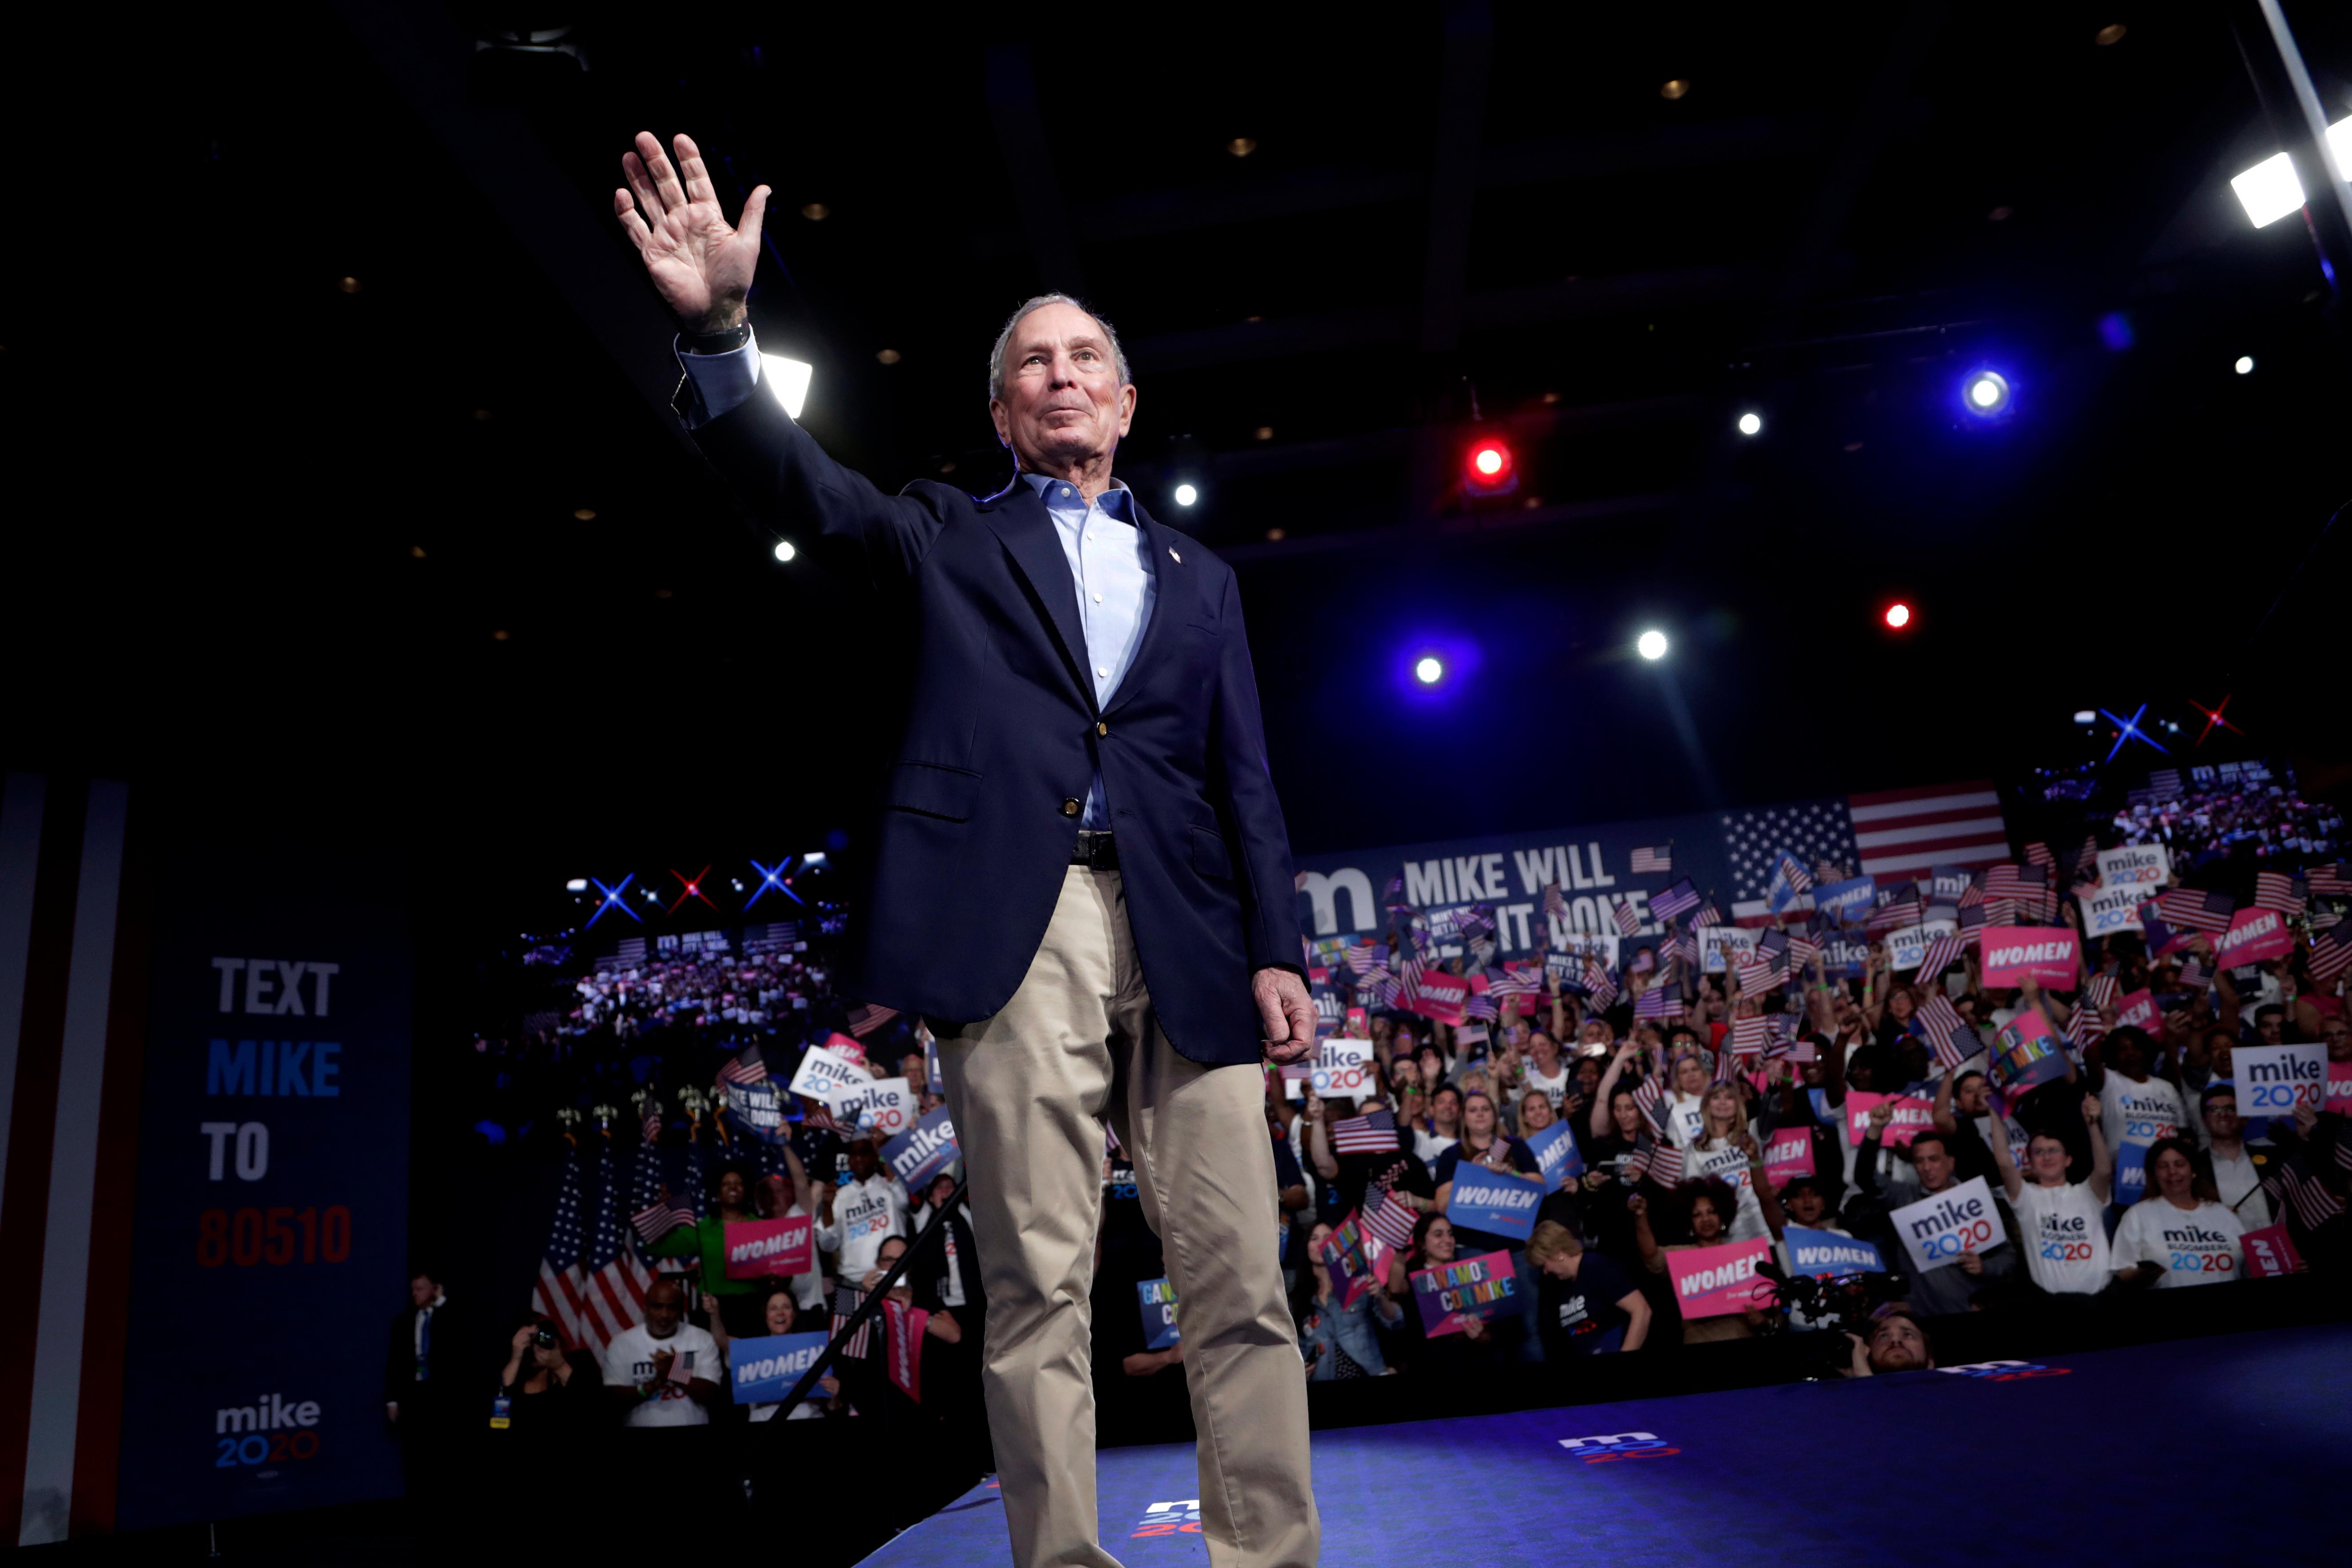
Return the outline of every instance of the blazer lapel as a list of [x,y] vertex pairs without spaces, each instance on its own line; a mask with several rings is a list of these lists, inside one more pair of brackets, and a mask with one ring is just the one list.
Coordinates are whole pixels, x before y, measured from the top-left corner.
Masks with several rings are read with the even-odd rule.
[[1086,645],[1075,599],[1076,589],[1066,556],[1042,500],[1018,479],[998,504],[984,509],[979,513],[1001,540],[1043,609],[1055,634],[1067,670],[1091,711],[1095,710],[1094,687],[1085,677],[1083,654]]

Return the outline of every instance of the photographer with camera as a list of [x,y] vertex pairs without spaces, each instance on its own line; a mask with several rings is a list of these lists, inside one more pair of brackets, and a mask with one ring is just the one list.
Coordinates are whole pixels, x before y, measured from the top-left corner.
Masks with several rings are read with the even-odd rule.
[[600,1381],[589,1352],[567,1351],[558,1326],[549,1320],[530,1314],[515,1331],[510,1340],[510,1353],[500,1373],[499,1391],[492,1403],[491,1429],[535,1436],[570,1435],[598,1423],[599,1408],[596,1392]]

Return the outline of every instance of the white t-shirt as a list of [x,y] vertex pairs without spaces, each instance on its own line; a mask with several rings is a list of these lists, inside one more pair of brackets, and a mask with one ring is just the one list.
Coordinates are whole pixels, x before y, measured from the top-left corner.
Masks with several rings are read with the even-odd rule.
[[1427,1131],[1416,1127],[1413,1131],[1415,1154],[1425,1165],[1433,1166],[1439,1156],[1446,1150],[1454,1147],[1458,1140]]
[[2109,1245],[2103,1219],[2104,1207],[2084,1182],[2042,1187],[2029,1181],[2011,1205],[2024,1233],[2025,1253],[2032,1279],[2041,1289],[2053,1294],[2095,1293],[2107,1286],[2112,1273]]
[[2237,1215],[2221,1205],[2200,1202],[2195,1209],[2183,1211],[2160,1195],[2137,1202],[2127,1210],[2114,1238],[2113,1254],[2116,1268],[2148,1261],[2164,1268],[2156,1287],[2167,1289],[2229,1282],[2243,1277],[2241,1239],[2244,1230]]
[[908,1235],[908,1202],[898,1182],[878,1171],[863,1182],[845,1182],[835,1191],[833,1225],[819,1225],[815,1233],[818,1245],[837,1256],[837,1274],[843,1279],[856,1283],[875,1267],[880,1246],[889,1237]]
[[2107,1074],[2101,1091],[2104,1136],[2111,1151],[2122,1149],[2127,1142],[2146,1146],[2160,1138],[2177,1135],[2190,1126],[2179,1092],[2168,1081],[2153,1077],[2137,1084],[2116,1073]]
[[1734,1188],[1738,1197],[1738,1211],[1730,1225],[1727,1241],[1746,1241],[1767,1236],[1769,1228],[1763,1217],[1746,1154],[1738,1146],[1716,1140],[1694,1147],[1685,1163],[1685,1177],[1716,1175]]
[[1542,1076],[1530,1058],[1526,1070],[1525,1088],[1539,1090],[1549,1099],[1555,1111],[1560,1108],[1573,1076],[1567,1062],[1562,1061],[1559,1072],[1551,1077]]
[[[669,1339],[657,1341],[642,1322],[615,1336],[607,1347],[604,1361],[604,1383],[610,1387],[635,1387],[649,1382],[655,1377],[655,1351],[668,1350],[690,1375],[724,1385],[725,1374],[715,1340],[706,1330],[684,1322]],[[709,1424],[708,1411],[691,1398],[684,1383],[666,1383],[657,1396],[631,1407],[625,1424],[633,1427],[698,1426]]]
[[1686,1150],[1697,1142],[1704,1128],[1703,1096],[1691,1096],[1675,1093],[1671,1096],[1668,1123],[1668,1135],[1676,1145]]
[[2209,1148],[2208,1152],[2221,1202],[2232,1212],[2245,1230],[2259,1230],[2270,1226],[2273,1217],[2265,1194],[2260,1190],[2261,1171],[2242,1141],[2236,1158],[2225,1160],[2219,1152]]

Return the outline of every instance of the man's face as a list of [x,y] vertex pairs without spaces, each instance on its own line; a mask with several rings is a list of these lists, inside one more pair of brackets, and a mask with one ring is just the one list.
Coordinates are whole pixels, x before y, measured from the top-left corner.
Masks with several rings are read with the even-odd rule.
[[2120,1035],[2108,1040],[2110,1064],[2123,1076],[2136,1082],[2144,1081],[2147,1075],[2147,1057],[2134,1036]]
[[1931,1364],[1923,1333],[1911,1319],[1898,1314],[1881,1321],[1873,1331],[1869,1350],[1869,1361],[1874,1371],[1881,1373],[1924,1369]]
[[2322,1022],[2322,1033],[2328,1059],[2338,1062],[2352,1060],[2352,1023],[2340,1016],[2327,1016]]
[[851,1173],[856,1180],[862,1182],[872,1176],[877,1168],[877,1157],[871,1142],[862,1139],[851,1143],[846,1150],[846,1156]]
[[646,1292],[644,1321],[652,1338],[665,1340],[675,1336],[684,1316],[684,1296],[677,1286],[664,1282],[657,1284]]
[[1971,1117],[1982,1116],[1989,1113],[1988,1081],[1982,1075],[1971,1075],[1957,1087],[1955,1100],[1963,1113]]
[[2064,1181],[2069,1163],[2069,1157],[2065,1145],[2056,1138],[2036,1135],[2029,1145],[2029,1164],[2035,1179],[2043,1185],[2056,1185]]
[[1136,388],[1120,383],[1107,335],[1090,314],[1066,304],[1054,302],[1030,312],[1014,328],[1007,347],[1003,395],[991,399],[991,412],[1000,440],[1018,454],[1024,470],[1056,473],[1074,463],[1108,455],[1130,427],[1136,403]]
[[2235,1139],[2242,1133],[2243,1124],[2234,1095],[2218,1094],[2206,1102],[2204,1114],[2207,1130],[2210,1136],[2217,1139]]
[[1950,1184],[1955,1163],[1949,1152],[1938,1140],[1925,1140],[1915,1143],[1913,1151],[1914,1169],[1924,1189],[1930,1192],[1939,1191]]
[[2281,1012],[2265,1010],[2257,1016],[2256,1026],[2258,1034],[2264,1046],[2274,1046],[2282,1043],[2284,1016]]
[[410,1287],[413,1306],[421,1309],[429,1304],[439,1292],[438,1283],[427,1276],[420,1275],[411,1279]]

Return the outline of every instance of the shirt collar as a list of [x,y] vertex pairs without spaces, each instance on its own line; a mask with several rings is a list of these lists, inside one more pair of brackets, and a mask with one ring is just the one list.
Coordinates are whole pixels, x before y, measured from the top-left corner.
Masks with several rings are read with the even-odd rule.
[[[1133,493],[1124,481],[1115,478],[1108,488],[1099,499],[1098,503],[1105,513],[1118,521],[1132,525],[1135,520],[1133,510]],[[1047,498],[1049,488],[1064,482],[1051,476],[1022,471],[1018,476],[1043,500]]]

